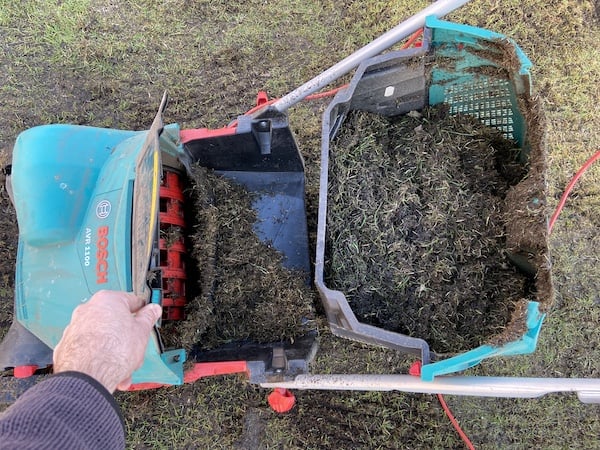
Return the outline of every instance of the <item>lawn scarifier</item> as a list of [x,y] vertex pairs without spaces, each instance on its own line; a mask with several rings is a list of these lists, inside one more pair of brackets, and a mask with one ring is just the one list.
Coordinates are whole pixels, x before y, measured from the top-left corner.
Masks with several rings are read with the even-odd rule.
[[[525,246],[529,235],[515,231],[508,247],[509,260],[521,271],[535,271],[535,280],[547,283],[543,301],[528,298],[519,318],[527,330],[515,340],[483,346],[444,361],[430,351],[426,341],[359,323],[341,292],[328,289],[323,280],[327,206],[327,167],[329,144],[351,109],[365,109],[390,117],[440,103],[449,103],[452,113],[469,113],[519,143],[523,164],[540,165],[531,186],[524,186],[523,192],[536,195],[514,199],[523,204],[523,215],[545,230],[544,194],[539,188],[545,162],[535,132],[536,110],[527,103],[532,95],[528,60],[518,47],[499,34],[438,20],[468,1],[440,0],[273,104],[260,97],[255,111],[239,117],[233,125],[215,130],[180,130],[176,124],[165,125],[162,121],[166,95],[149,130],[139,132],[67,125],[45,125],[22,132],[15,145],[12,165],[7,170],[7,186],[19,221],[19,250],[16,267],[15,320],[0,347],[0,366],[13,369],[11,393],[17,393],[51,370],[51,355],[75,307],[100,289],[125,289],[163,306],[165,322],[184,319],[188,277],[185,262],[186,251],[179,231],[187,227],[184,211],[184,179],[196,163],[249,190],[257,217],[254,232],[283,255],[282,265],[291,270],[310,272],[304,201],[304,164],[288,125],[286,111],[296,103],[358,66],[350,87],[340,90],[324,115],[321,184],[315,281],[334,334],[415,354],[423,363],[421,378],[399,375],[309,375],[309,364],[318,347],[313,329],[294,339],[273,343],[237,342],[208,351],[195,347],[191,350],[165,348],[158,323],[149,342],[143,366],[133,375],[133,390],[192,382],[204,376],[242,372],[254,383],[275,388],[285,398],[284,388],[394,390],[456,394],[528,397],[556,391],[576,391],[582,401],[600,402],[599,380],[553,380],[442,376],[471,367],[488,357],[534,352],[551,286],[549,267],[543,264],[548,248]],[[377,55],[424,26],[424,41],[419,48]]]

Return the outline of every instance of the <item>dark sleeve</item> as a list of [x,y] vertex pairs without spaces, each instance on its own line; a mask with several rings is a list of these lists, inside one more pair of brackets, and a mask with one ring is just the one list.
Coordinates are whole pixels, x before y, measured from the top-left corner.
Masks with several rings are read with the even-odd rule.
[[123,421],[119,408],[111,394],[96,380],[84,374],[76,372],[64,372],[50,377],[26,391],[16,402],[0,415],[0,449],[123,449],[125,445],[125,437]]

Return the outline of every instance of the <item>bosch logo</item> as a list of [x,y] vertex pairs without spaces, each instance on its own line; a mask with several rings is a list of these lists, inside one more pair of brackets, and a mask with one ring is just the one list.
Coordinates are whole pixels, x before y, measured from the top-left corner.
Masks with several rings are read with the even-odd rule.
[[107,200],[102,200],[97,204],[96,209],[96,215],[99,219],[103,219],[107,218],[110,214],[111,210],[111,203]]
[[109,226],[103,226],[97,229],[96,254],[97,259],[96,270],[97,284],[108,283],[108,249],[109,243],[108,238],[109,230]]

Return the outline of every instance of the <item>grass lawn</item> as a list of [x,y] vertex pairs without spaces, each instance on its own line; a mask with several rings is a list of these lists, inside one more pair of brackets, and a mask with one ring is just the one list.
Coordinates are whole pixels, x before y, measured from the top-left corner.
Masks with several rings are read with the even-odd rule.
[[[164,122],[177,122],[183,127],[222,127],[252,106],[258,90],[266,90],[271,97],[282,96],[429,4],[419,0],[373,0],[369,1],[289,0],[230,2],[223,0],[114,1],[110,0],[32,0],[20,2],[0,0],[0,166],[7,165],[16,134],[35,125],[59,122],[138,130],[149,127],[165,88],[171,97]],[[220,377],[185,386],[146,392],[116,394],[126,419],[129,448],[427,448],[454,449],[463,445],[433,396],[401,393],[297,392],[297,405],[289,414],[277,415],[266,405],[267,392],[237,377]],[[533,62],[534,90],[541,98],[547,116],[548,201],[553,208],[569,180],[586,159],[600,148],[600,5],[590,0],[474,0],[446,19],[498,31],[514,39]],[[561,377],[599,377],[600,345],[600,163],[592,166],[578,183],[550,238],[556,301],[545,322],[537,350],[533,355],[490,361],[469,372],[478,374]],[[448,404],[477,449],[528,449],[599,448],[600,405],[582,405],[574,395],[553,395],[533,400],[448,397]],[[314,372],[395,370],[406,374],[406,360],[393,353],[332,337],[323,324],[321,349],[315,363]],[[307,180],[318,179],[321,118],[327,100],[298,105],[289,111],[290,123],[305,157]],[[0,235],[0,338],[12,320],[13,247]],[[309,186],[306,200],[314,206],[318,190]],[[14,213],[8,209],[0,212],[5,218]]]

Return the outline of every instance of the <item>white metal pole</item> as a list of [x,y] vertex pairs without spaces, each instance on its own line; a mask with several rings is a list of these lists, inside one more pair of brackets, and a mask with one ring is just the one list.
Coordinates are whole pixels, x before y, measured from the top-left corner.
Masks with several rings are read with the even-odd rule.
[[440,18],[468,2],[470,0],[439,0],[432,4],[395,27],[341,61],[275,102],[271,105],[279,112],[283,112],[318,90],[349,72],[364,60],[380,53],[423,27],[427,16],[433,16]]
[[271,388],[281,388],[307,390],[346,390],[369,391],[398,391],[416,393],[458,395],[490,397],[525,398],[536,398],[550,393],[561,392],[576,392],[580,400],[585,403],[600,403],[600,379],[564,378],[485,377],[481,376],[448,376],[436,377],[433,382],[422,381],[419,377],[408,375],[340,374],[324,375],[299,375],[291,382],[260,383],[262,387]]

